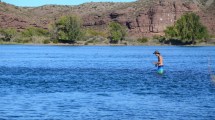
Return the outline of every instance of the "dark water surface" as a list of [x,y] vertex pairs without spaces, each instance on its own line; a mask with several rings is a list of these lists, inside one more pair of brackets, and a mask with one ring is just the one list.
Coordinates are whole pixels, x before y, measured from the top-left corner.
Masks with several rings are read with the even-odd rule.
[[[215,82],[210,77],[208,68],[211,68],[214,73],[215,67],[215,47],[153,47],[141,46],[119,47],[110,47],[90,46],[86,47],[76,46],[33,46],[11,45],[0,45],[0,120],[42,120],[46,119],[63,120],[140,120],[148,119],[165,120],[215,120]],[[153,54],[154,50],[159,50],[163,55],[165,62],[165,75],[160,75],[156,74],[156,69],[151,62],[158,60]]]

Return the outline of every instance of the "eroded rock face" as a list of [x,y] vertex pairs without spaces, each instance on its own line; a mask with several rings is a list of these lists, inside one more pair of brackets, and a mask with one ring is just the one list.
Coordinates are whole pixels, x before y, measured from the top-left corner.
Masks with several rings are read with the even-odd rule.
[[[22,19],[22,18],[14,16],[9,14],[10,15],[6,14],[3,14],[5,13],[0,12],[0,27],[3,28],[14,28],[18,30],[19,31],[25,29],[29,27],[36,27],[40,28],[47,29],[46,27],[39,24],[34,23],[31,21]],[[46,24],[47,26],[47,23]]]
[[181,15],[187,12],[197,12],[199,11],[198,7],[193,4],[186,4],[179,2],[168,1],[164,2],[160,2],[151,6],[147,9],[144,11],[140,12],[136,19],[137,24],[139,29],[139,34],[143,33],[144,34],[147,36],[150,36],[154,34],[162,35],[167,26],[170,26],[174,24],[177,20],[177,19],[181,17]]
[[[139,37],[143,36],[164,35],[164,31],[168,25],[169,26],[170,26],[174,24],[184,13],[191,12],[197,13],[200,17],[204,25],[207,26],[210,33],[215,34],[215,28],[214,21],[215,21],[214,17],[215,15],[207,14],[200,9],[197,4],[191,3],[184,3],[180,1],[164,0],[145,8],[141,8],[141,10],[137,11],[134,9],[128,9],[130,8],[110,12],[105,14],[105,16],[98,18],[91,16],[87,16],[88,20],[84,22],[84,26],[90,25],[94,26],[95,25],[102,25],[107,24],[111,21],[115,21],[121,24],[126,26],[129,30],[129,35]],[[95,24],[98,20],[102,21],[102,24]]]
[[28,25],[26,21],[22,20],[19,19],[19,18],[12,16],[4,14],[0,12],[0,26],[4,28],[14,28],[21,29],[26,26]]
[[209,32],[214,35],[215,33],[215,14],[208,13],[204,13],[203,12],[199,13],[199,15],[201,18],[202,23],[207,27]]

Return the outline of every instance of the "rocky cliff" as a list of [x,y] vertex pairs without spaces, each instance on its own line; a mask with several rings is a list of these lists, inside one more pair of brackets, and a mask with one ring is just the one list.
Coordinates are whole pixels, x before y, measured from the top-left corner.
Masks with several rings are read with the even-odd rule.
[[129,32],[129,36],[137,37],[159,35],[163,35],[163,32],[167,26],[173,25],[176,21],[183,14],[187,12],[195,12],[200,16],[203,23],[207,27],[211,34],[215,34],[215,4],[214,0],[158,0],[140,0],[135,2],[129,3],[88,3],[77,6],[62,6],[52,5],[44,6],[33,8],[26,8],[18,7],[4,3],[0,2],[0,27],[6,28],[11,27],[21,30],[31,26],[47,29],[49,25],[63,15],[75,14],[81,16],[83,19],[83,27],[90,27],[98,29],[105,29],[109,22],[114,21],[118,22],[127,27]]
[[126,26],[129,30],[129,35],[139,37],[144,36],[163,35],[164,33],[163,32],[167,26],[171,26],[172,25],[185,13],[189,12],[193,12],[199,15],[204,25],[207,26],[210,33],[215,34],[215,15],[213,11],[214,7],[215,6],[211,7],[211,10],[208,10],[202,7],[194,2],[188,2],[177,0],[179,1],[169,0],[154,0],[156,1],[151,1],[151,3],[146,6],[141,6],[141,1],[139,1],[133,4],[133,6],[129,6],[125,8],[120,9],[107,12],[105,16],[98,15],[98,14],[93,16],[91,15],[85,16],[85,21],[84,26],[99,26],[107,24],[111,21],[116,21]]

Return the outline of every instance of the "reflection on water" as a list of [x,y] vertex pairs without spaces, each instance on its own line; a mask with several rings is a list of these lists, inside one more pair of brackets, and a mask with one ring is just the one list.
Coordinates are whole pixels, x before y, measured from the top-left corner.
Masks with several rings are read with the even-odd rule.
[[[0,119],[18,120],[45,119],[76,119],[80,120],[87,119],[126,119],[130,120],[155,119],[190,119],[206,119],[210,120],[215,118],[214,111],[215,113],[215,85],[210,79],[210,75],[208,71],[208,55],[211,55],[211,69],[215,71],[215,58],[214,47],[146,47],[141,46],[137,47],[101,47],[97,46],[85,47],[55,46],[35,46],[1,45],[0,51]],[[165,63],[165,75],[160,75],[156,74],[156,69],[150,62],[157,61],[156,57],[152,54],[154,50],[159,50],[164,57]]]

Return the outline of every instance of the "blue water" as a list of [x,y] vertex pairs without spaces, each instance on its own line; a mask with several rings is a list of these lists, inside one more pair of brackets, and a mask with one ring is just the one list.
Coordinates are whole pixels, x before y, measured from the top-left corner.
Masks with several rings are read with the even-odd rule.
[[[210,78],[210,74],[215,73],[215,47],[155,47],[143,46],[115,47],[93,46],[40,46],[6,45],[0,45],[0,120],[94,120],[142,120],[146,119],[165,120],[211,120],[215,119],[215,81]],[[152,53],[158,49],[164,57],[165,71],[164,75],[157,75],[155,66],[151,63],[158,60]]]

